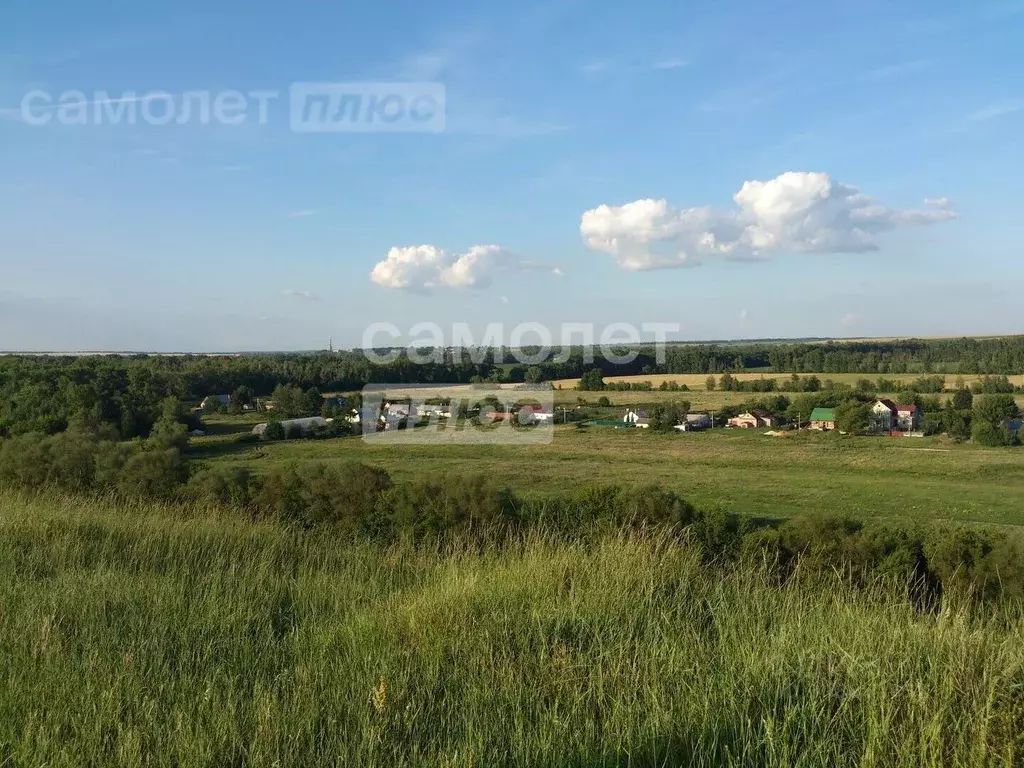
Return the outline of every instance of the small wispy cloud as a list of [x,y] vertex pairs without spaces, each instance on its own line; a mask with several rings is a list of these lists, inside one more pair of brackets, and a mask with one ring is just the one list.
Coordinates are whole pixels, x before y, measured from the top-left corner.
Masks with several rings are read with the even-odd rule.
[[988,105],[973,112],[965,118],[966,122],[971,123],[985,122],[1001,118],[1024,110],[1024,102],[1020,101],[1011,101],[1007,100]]
[[613,62],[610,60],[596,60],[586,62],[580,65],[579,70],[582,74],[591,75],[602,73],[608,71],[613,68]]
[[306,218],[318,215],[321,211],[318,209],[308,209],[304,210],[299,210],[286,213],[285,217],[289,219],[295,219]]
[[690,63],[680,57],[669,57],[660,60],[637,62],[620,61],[613,59],[596,59],[582,63],[578,68],[580,73],[586,76],[592,76],[604,74],[639,74],[648,72],[667,71],[684,68]]
[[854,326],[858,323],[859,319],[857,315],[853,313],[846,313],[840,320],[840,325],[845,328],[849,328]]
[[308,290],[299,290],[289,289],[282,292],[282,296],[293,299],[312,302],[319,301],[319,296]]
[[877,80],[883,80],[907,75],[927,69],[936,62],[931,59],[918,59],[890,64],[881,66],[867,71],[864,76],[868,79]]
[[686,60],[678,58],[670,58],[658,62],[652,65],[651,69],[656,70],[669,70],[680,69],[688,66],[688,62]]

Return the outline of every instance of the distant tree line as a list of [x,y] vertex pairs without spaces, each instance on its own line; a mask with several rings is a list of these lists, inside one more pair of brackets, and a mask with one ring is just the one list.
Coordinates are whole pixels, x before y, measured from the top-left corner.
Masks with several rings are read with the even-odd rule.
[[[65,430],[75,417],[111,426],[124,438],[147,436],[158,419],[162,401],[169,397],[194,405],[210,395],[232,394],[228,409],[238,410],[284,385],[323,392],[357,390],[374,383],[499,383],[532,384],[564,378],[579,378],[596,369],[599,375],[727,374],[766,368],[788,373],[863,373],[866,379],[893,374],[918,373],[925,379],[934,375],[981,374],[988,377],[977,385],[977,394],[1000,394],[1014,390],[1005,375],[1024,373],[1024,336],[1000,338],[808,343],[669,344],[660,364],[653,345],[639,345],[632,361],[622,364],[581,348],[554,349],[545,362],[526,365],[512,362],[510,350],[441,351],[429,362],[421,363],[408,351],[397,351],[393,362],[376,363],[359,350],[334,353],[219,356],[0,356],[0,436],[37,431],[52,434]],[[733,386],[757,391],[757,383],[739,382],[733,377]],[[628,351],[614,350],[616,358]]]

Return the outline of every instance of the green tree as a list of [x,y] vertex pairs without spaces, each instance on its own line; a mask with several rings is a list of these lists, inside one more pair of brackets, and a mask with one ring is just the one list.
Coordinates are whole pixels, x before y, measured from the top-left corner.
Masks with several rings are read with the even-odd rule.
[[969,389],[961,387],[957,389],[953,396],[952,403],[954,409],[959,410],[968,410],[972,408],[973,404],[973,394]]
[[994,426],[998,426],[1008,419],[1015,418],[1021,413],[1013,396],[1009,394],[990,394],[979,398],[974,407],[974,417],[976,421],[986,422]]
[[225,407],[216,396],[207,396],[202,403],[203,413],[207,415],[221,413],[225,411]]
[[992,447],[1009,445],[1013,444],[1014,440],[1013,436],[1006,427],[981,420],[975,420],[971,429],[971,441],[981,445]]
[[953,407],[953,401],[948,401],[942,413],[942,427],[951,438],[958,441],[965,441],[970,439],[972,431],[971,418],[971,411],[968,409],[957,409]]
[[603,374],[600,369],[594,368],[584,373],[581,377],[577,388],[582,391],[600,391],[605,388],[605,384]]
[[684,413],[677,404],[672,404],[656,405],[649,410],[649,418],[650,428],[657,431],[668,432],[672,431],[676,425],[680,423],[684,416]]
[[708,376],[705,381],[705,387],[708,392],[714,391],[716,387],[716,381],[714,376]]
[[846,399],[835,409],[836,421],[836,428],[840,431],[853,434],[866,431],[869,425],[871,412],[869,406],[854,399]]
[[287,435],[283,426],[279,421],[274,421],[269,423],[263,435],[263,439],[269,441],[277,441],[286,439]]
[[309,411],[310,401],[300,387],[293,385],[279,385],[273,390],[272,397],[275,413],[286,419],[307,416],[313,413],[319,413],[320,405],[313,412]]
[[252,389],[244,384],[232,391],[228,408],[229,413],[239,414],[244,411],[246,406],[252,406],[255,401],[255,396]]

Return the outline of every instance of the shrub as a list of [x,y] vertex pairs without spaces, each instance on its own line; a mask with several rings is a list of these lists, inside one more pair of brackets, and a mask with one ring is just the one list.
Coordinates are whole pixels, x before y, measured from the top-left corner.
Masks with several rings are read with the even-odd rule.
[[121,494],[149,499],[167,500],[174,497],[187,476],[187,472],[179,451],[175,448],[139,451],[128,458],[118,476],[117,489]]
[[391,479],[384,470],[354,463],[335,466],[323,463],[288,466],[270,473],[263,478],[254,500],[260,512],[306,528],[333,526],[344,532],[355,533],[361,529],[363,519],[371,517],[379,495],[391,487]]
[[409,484],[393,488],[380,497],[371,530],[373,534],[391,537],[400,534],[408,534],[415,538],[472,532],[484,536],[494,533],[506,533],[519,525],[519,502],[511,491],[495,484],[483,476],[477,476],[459,477],[444,482],[428,481]]
[[284,427],[280,422],[273,421],[268,424],[266,429],[263,434],[263,439],[269,441],[278,441],[286,439],[286,435]]
[[971,429],[971,438],[973,442],[983,446],[994,447],[1012,445],[1014,441],[1014,435],[1005,427],[986,421],[977,420],[973,422]]
[[991,598],[1003,595],[1018,597],[1024,595],[1024,571],[1022,565],[1024,556],[1018,543],[1009,539],[1004,535],[977,529],[959,528],[953,530],[939,529],[931,532],[924,543],[924,552],[930,572],[941,581],[945,589],[972,589],[979,598]]
[[190,497],[203,503],[232,506],[246,508],[252,503],[253,487],[253,474],[250,470],[242,468],[211,468],[198,473],[189,480],[187,492]]

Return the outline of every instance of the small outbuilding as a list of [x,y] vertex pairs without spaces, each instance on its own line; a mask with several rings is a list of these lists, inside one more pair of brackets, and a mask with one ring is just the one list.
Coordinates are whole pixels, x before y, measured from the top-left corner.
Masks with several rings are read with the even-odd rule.
[[836,429],[836,423],[835,410],[831,408],[823,408],[819,407],[813,409],[810,415],[810,429],[822,431],[831,431]]

